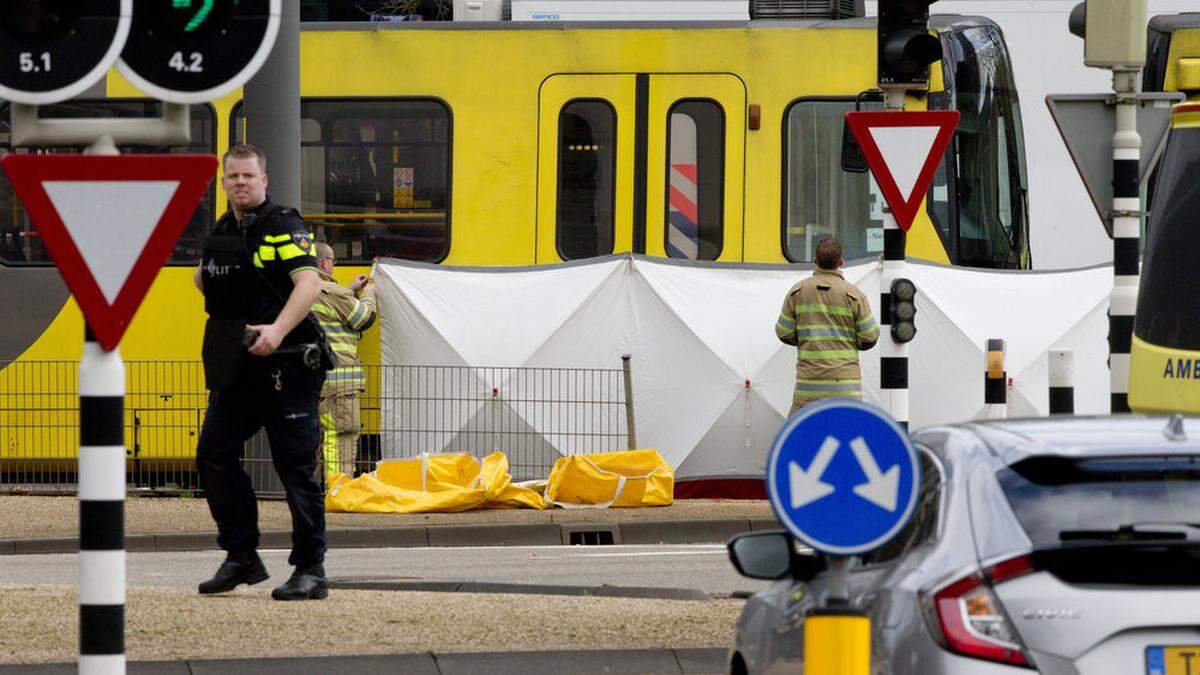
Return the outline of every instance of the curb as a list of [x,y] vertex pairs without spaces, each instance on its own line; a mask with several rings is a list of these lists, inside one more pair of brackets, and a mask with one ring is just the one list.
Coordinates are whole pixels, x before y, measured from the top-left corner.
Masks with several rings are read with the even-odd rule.
[[519,594],[656,599],[698,601],[712,600],[712,595],[696,589],[611,586],[582,586],[527,584],[490,582],[430,581],[358,578],[332,578],[329,583],[331,590],[353,590],[447,592],[506,594]]
[[[474,525],[403,526],[388,528],[356,528],[327,530],[328,548],[389,548],[487,546],[551,546],[575,544],[595,545],[616,544],[682,544],[723,543],[738,533],[781,527],[775,518],[740,518],[736,519],[703,519],[609,523],[557,523]],[[138,534],[125,536],[125,549],[130,552],[154,552],[216,550],[216,532],[168,534]],[[78,538],[0,539],[0,555],[78,553]],[[291,532],[272,531],[261,533],[260,548],[291,548]]]
[[[679,648],[622,650],[412,654],[284,658],[160,661],[129,661],[126,672],[175,675],[240,674],[273,675],[323,675],[330,672],[352,672],[366,675],[404,673],[443,675],[486,673],[490,675],[525,675],[530,672],[576,673],[723,673],[726,669],[726,650],[722,648]],[[75,675],[78,666],[74,663],[0,665],[0,675],[24,673]]]

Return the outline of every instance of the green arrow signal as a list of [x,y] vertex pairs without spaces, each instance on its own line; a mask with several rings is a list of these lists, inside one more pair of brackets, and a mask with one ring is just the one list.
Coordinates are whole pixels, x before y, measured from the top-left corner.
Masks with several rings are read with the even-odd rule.
[[[188,22],[184,28],[184,32],[192,32],[202,25],[211,13],[215,4],[215,0],[202,0],[202,3],[196,13]],[[172,6],[176,9],[190,9],[192,6],[192,0],[172,0]]]

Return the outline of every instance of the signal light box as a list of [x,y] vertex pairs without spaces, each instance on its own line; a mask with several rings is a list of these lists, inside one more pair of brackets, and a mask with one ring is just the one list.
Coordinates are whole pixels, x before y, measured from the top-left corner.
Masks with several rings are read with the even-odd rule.
[[4,0],[0,5],[0,98],[24,104],[37,105],[58,102],[78,95],[102,78],[118,57],[130,28],[133,0],[50,0],[39,2]]
[[878,4],[877,51],[878,83],[880,87],[904,86],[908,88],[923,88],[928,86],[930,64],[940,60],[942,53],[941,41],[928,33],[929,6],[937,0],[880,0]]
[[186,104],[206,102],[221,97],[239,87],[253,76],[269,56],[279,30],[281,9],[280,0],[175,0],[171,2],[140,2],[135,5],[129,37],[118,65],[120,72],[141,90],[164,101]]

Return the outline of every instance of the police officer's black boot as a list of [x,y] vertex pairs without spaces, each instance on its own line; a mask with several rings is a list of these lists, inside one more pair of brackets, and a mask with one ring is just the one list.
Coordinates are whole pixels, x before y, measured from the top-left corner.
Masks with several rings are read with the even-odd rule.
[[240,584],[252,585],[266,580],[269,575],[257,552],[251,551],[247,553],[230,554],[220,567],[212,579],[201,583],[199,587],[199,594],[213,594],[231,591]]
[[319,564],[298,567],[290,578],[283,584],[274,589],[272,593],[272,598],[278,600],[296,600],[325,599],[328,594],[328,586],[323,565]]

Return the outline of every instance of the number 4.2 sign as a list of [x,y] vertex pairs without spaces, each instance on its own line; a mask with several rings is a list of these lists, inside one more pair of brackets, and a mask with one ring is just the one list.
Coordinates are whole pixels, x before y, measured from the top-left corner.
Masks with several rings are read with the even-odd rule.
[[168,65],[177,72],[183,72],[198,73],[203,72],[203,55],[199,52],[191,52],[186,62],[182,51],[176,51],[169,60]]

